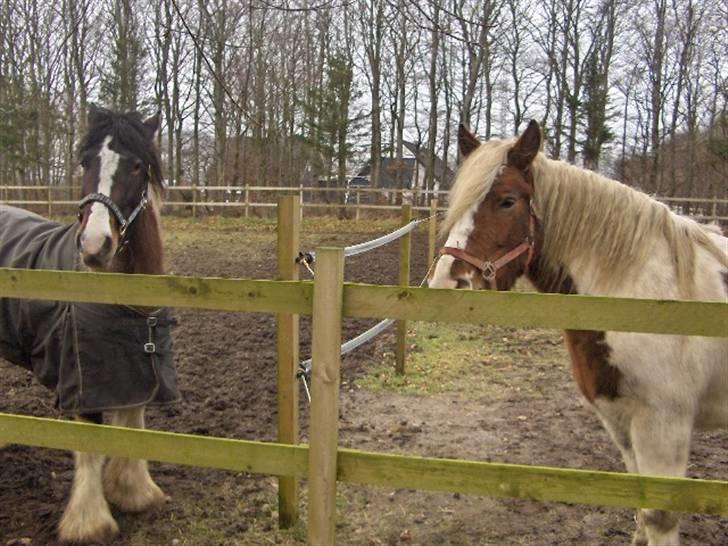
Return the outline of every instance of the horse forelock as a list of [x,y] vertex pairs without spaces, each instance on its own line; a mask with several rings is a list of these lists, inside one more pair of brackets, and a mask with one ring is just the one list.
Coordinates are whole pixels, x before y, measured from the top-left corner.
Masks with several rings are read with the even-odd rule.
[[446,217],[441,228],[441,234],[446,236],[459,221],[467,214],[472,214],[473,206],[484,198],[490,190],[507,158],[508,150],[513,146],[515,139],[509,140],[490,140],[483,143],[470,154],[459,167],[449,195],[449,204]]
[[117,113],[104,109],[97,109],[85,136],[81,142],[79,149],[79,156],[82,160],[98,153],[106,138],[110,136],[113,148],[120,152],[130,154],[140,159],[150,174],[150,182],[162,186],[161,164],[156,147],[149,138],[140,113],[135,112]]

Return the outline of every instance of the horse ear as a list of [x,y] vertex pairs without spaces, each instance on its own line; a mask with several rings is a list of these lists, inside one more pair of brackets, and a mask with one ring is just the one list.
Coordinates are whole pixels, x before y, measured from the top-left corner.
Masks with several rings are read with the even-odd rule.
[[87,117],[87,126],[91,127],[95,126],[103,116],[104,110],[95,104],[91,103],[88,110]]
[[466,158],[476,149],[481,145],[480,141],[466,128],[464,124],[460,123],[458,129],[458,144],[461,157]]
[[150,139],[154,139],[158,130],[160,125],[161,111],[158,110],[154,115],[147,119],[143,122],[147,135]]
[[508,164],[522,171],[527,171],[530,165],[540,150],[542,145],[542,133],[539,124],[535,120],[531,120],[523,134],[519,138],[508,154]]

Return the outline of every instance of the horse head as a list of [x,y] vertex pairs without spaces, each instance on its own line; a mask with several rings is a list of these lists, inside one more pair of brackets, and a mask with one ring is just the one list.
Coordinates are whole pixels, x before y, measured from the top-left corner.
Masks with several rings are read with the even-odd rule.
[[160,164],[154,140],[159,127],[159,113],[144,121],[138,113],[132,112],[121,114],[92,106],[88,118],[88,131],[80,146],[80,159],[83,170],[81,199],[79,206],[78,248],[84,264],[92,270],[101,271],[119,270],[122,262],[128,267],[130,258],[118,259],[131,241],[144,238],[149,227],[156,233],[156,221],[149,222],[150,215],[158,217],[162,186]]
[[510,289],[519,277],[525,273],[534,259],[538,224],[538,217],[533,203],[534,185],[531,164],[541,148],[542,136],[538,123],[531,121],[524,133],[515,141],[492,140],[482,143],[461,125],[458,137],[460,153],[463,158],[450,197],[450,205],[443,229],[447,239],[429,283],[433,288],[488,288],[504,290]]

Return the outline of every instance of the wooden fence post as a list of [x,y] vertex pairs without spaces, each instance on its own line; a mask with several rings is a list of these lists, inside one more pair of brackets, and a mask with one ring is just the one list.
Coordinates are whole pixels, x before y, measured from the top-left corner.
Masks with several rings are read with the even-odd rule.
[[[409,286],[412,232],[410,232],[400,238],[399,282],[400,286]],[[406,348],[407,326],[407,321],[400,319],[397,323],[397,333],[396,360],[395,371],[397,375],[403,375],[405,372]],[[401,222],[403,226],[409,224],[412,218],[412,205],[406,204],[402,205],[401,218]]]
[[310,417],[308,483],[308,544],[312,546],[334,546],[335,540],[336,488],[338,428],[338,406],[341,357],[340,353],[343,300],[344,254],[341,248],[321,248],[316,250],[316,275],[314,280],[312,334],[311,401]]
[[48,188],[48,212],[47,216],[50,218],[52,216],[53,210],[53,193],[52,195],[53,190],[52,186],[49,181],[47,188]]
[[249,214],[250,196],[249,184],[246,183],[245,190],[245,199],[244,214],[245,218],[249,218]]
[[437,239],[437,217],[438,199],[430,199],[430,213],[428,237],[428,268],[432,266],[435,256],[435,247]]
[[[297,376],[299,361],[299,315],[279,313],[277,317],[277,346],[278,442],[288,444],[297,444],[299,440],[299,429],[298,398],[299,388]],[[298,280],[298,267],[295,262],[300,246],[300,196],[285,196],[278,199],[278,236],[277,247],[279,280]],[[280,477],[278,494],[279,514],[279,527],[288,528],[295,524],[298,518],[298,509],[299,485],[297,479],[290,477]]]

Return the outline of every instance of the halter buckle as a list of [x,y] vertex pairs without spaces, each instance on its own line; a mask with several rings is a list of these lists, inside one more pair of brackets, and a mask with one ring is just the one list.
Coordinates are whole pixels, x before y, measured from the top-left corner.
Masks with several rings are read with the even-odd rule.
[[497,269],[494,263],[489,261],[485,261],[483,265],[481,274],[484,279],[489,282],[494,281],[496,277]]

